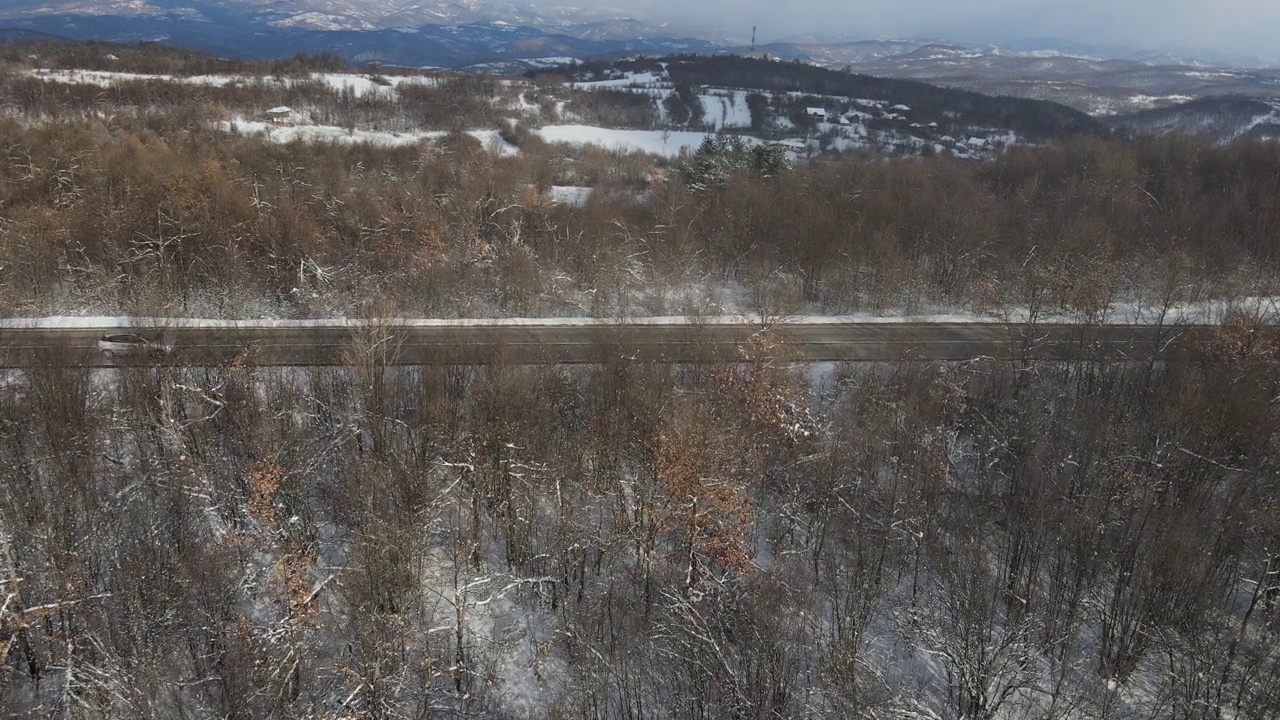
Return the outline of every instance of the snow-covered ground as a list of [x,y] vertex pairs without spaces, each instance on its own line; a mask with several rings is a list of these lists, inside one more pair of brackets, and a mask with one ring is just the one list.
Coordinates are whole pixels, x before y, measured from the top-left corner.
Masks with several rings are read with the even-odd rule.
[[549,56],[551,57],[533,58],[523,58],[522,62],[526,63],[535,67],[554,67],[562,65],[573,65],[582,62],[578,58],[570,56]]
[[1119,99],[1113,97],[1101,96],[1091,98],[1086,111],[1093,116],[1112,116],[1137,111],[1146,110],[1189,102],[1196,99],[1192,96],[1180,94],[1160,95],[1151,95],[1140,93]]
[[585,207],[595,189],[590,187],[568,186],[553,186],[548,189],[547,199],[551,202],[577,207]]
[[708,123],[717,129],[724,128],[749,128],[751,124],[751,116],[746,100],[747,91],[726,91],[709,91],[699,96],[703,108],[704,122]]
[[434,86],[438,83],[437,78],[425,76],[405,76],[395,75],[379,76],[351,73],[314,73],[306,76],[278,78],[267,76],[249,76],[229,74],[189,76],[177,76],[161,74],[143,74],[106,71],[38,69],[27,71],[28,75],[52,82],[86,84],[108,87],[123,83],[154,81],[221,87],[234,84],[249,85],[259,83],[284,87],[311,81],[320,82],[339,92],[349,91],[358,96],[377,94],[389,95],[400,85],[408,84]]
[[[630,152],[645,152],[666,157],[677,157],[683,152],[694,152],[710,134],[703,132],[644,130],[624,130],[582,125],[555,125],[544,127],[536,131],[545,142],[575,145],[593,145]],[[761,142],[754,138],[744,138],[750,142]]]
[[48,81],[70,84],[84,84],[108,87],[127,82],[140,82],[155,81],[214,86],[219,87],[239,82],[250,83],[255,79],[247,76],[227,75],[178,76],[162,74],[150,74],[72,69],[66,70],[34,69],[25,72],[29,76]]
[[650,72],[628,73],[622,78],[599,81],[583,82],[575,83],[576,87],[584,89],[603,88],[620,88],[625,87],[651,85],[665,81],[665,76]]
[[[110,316],[52,316],[33,318],[0,318],[0,328],[90,330],[137,326],[197,328],[278,328],[363,327],[369,320],[344,318],[227,320],[223,319]],[[624,324],[637,325],[700,325],[758,323],[762,320],[758,314],[741,313],[699,317],[677,316],[629,317],[622,320],[610,317],[462,318],[390,318],[377,320],[378,324],[414,327],[502,326],[569,327]],[[1162,313],[1159,309],[1143,303],[1117,303],[1103,320],[1103,324],[1219,324],[1230,310],[1238,308],[1257,313],[1273,322],[1280,321],[1280,297],[1246,297],[1230,301],[1223,300],[1175,306]],[[965,324],[1027,322],[1028,313],[1016,309],[996,316],[961,312],[919,315],[865,314],[837,315],[798,315],[771,319],[778,324],[803,325],[885,324]],[[1081,323],[1079,316],[1038,316],[1037,323]]]
[[1129,100],[1134,106],[1140,109],[1148,109],[1156,107],[1159,104],[1177,104],[1189,102],[1195,99],[1193,96],[1188,95],[1176,94],[1160,96],[1154,96],[1142,94],[1137,94],[1130,97]]
[[1272,106],[1271,112],[1258,115],[1253,118],[1242,130],[1237,137],[1248,135],[1251,132],[1256,128],[1262,125],[1280,125],[1280,103],[1274,102],[1267,103]]
[[218,128],[227,132],[249,135],[259,135],[281,144],[297,141],[307,142],[366,143],[391,147],[415,144],[422,141],[435,141],[447,134],[442,131],[427,131],[403,133],[394,133],[356,129],[350,130],[334,126],[312,125],[279,126],[266,122],[238,119],[219,123]]
[[[395,147],[416,144],[423,141],[435,142],[449,134],[443,131],[389,132],[358,129],[348,129],[332,126],[301,124],[290,126],[278,126],[267,122],[237,119],[218,123],[218,129],[233,133],[263,136],[271,141],[283,144],[297,141],[357,144],[364,143],[388,147]],[[487,149],[502,157],[518,155],[519,149],[504,140],[497,130],[469,130],[468,134],[480,141]]]

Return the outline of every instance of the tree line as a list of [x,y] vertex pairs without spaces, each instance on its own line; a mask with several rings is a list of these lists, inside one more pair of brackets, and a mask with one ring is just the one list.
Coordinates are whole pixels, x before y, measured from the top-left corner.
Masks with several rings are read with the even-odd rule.
[[58,69],[74,69],[185,76],[220,74],[273,75],[299,75],[314,72],[344,71],[353,68],[342,56],[332,52],[298,53],[291,57],[260,61],[218,57],[202,51],[156,42],[121,43],[98,41],[75,41],[42,39],[0,43],[0,63],[23,65],[36,61],[43,67]]
[[[724,168],[712,184],[676,170],[681,162],[698,167],[697,156],[675,163],[624,152],[545,145],[520,125],[503,131],[522,147],[519,155],[499,157],[458,129],[433,142],[394,148],[316,143],[280,144],[216,129],[209,111],[192,105],[184,110],[50,120],[41,124],[0,118],[0,304],[11,314],[93,310],[102,314],[137,311],[184,314],[313,316],[348,312],[372,296],[387,298],[406,315],[577,314],[718,311],[729,305],[772,314],[961,308],[994,313],[1008,308],[1100,318],[1120,303],[1165,303],[1273,293],[1280,217],[1280,152],[1274,144],[1250,142],[1221,147],[1184,136],[1119,143],[1095,138],[1008,150],[989,165],[942,158],[888,162],[872,155],[806,163],[788,172],[760,172],[752,162]],[[593,185],[592,198],[581,207],[556,203],[548,188],[558,185]]]
[[679,55],[659,59],[645,58],[609,63],[598,61],[540,70],[536,74],[554,74],[567,79],[608,77],[623,72],[665,72],[676,86],[707,86],[746,89],[778,94],[799,93],[807,95],[873,99],[904,104],[932,118],[947,119],[947,132],[955,128],[991,126],[1011,129],[1034,141],[1074,134],[1108,134],[1104,124],[1084,113],[1054,102],[1012,97],[994,97],[952,88],[943,88],[917,81],[874,77],[825,68],[802,62],[783,62],[736,56]]

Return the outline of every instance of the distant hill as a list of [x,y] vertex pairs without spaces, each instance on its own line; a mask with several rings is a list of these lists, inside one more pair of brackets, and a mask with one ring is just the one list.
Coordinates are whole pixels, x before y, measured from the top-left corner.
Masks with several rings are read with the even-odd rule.
[[967,132],[971,129],[997,129],[1011,131],[1026,140],[1035,141],[1072,134],[1104,134],[1110,130],[1107,125],[1084,113],[1057,103],[1008,97],[995,97],[913,81],[882,78],[834,70],[803,63],[728,56],[676,56],[660,60],[640,60],[611,63],[589,63],[556,71],[569,77],[585,80],[606,70],[613,73],[664,70],[673,85],[680,86],[724,88],[872,100],[910,108],[911,120],[924,126],[931,122],[952,133]]
[[28,29],[16,28],[6,28],[0,27],[0,44],[17,43],[22,42],[55,41],[66,41],[68,38],[43,32]]
[[[356,27],[346,22],[321,23],[316,17],[283,17],[265,12],[249,12],[242,7],[202,6],[194,16],[177,10],[147,14],[41,14],[0,20],[29,39],[54,36],[87,41],[162,42],[205,51],[224,57],[256,60],[288,57],[297,53],[335,52],[353,62],[408,66],[459,67],[502,58],[528,58],[546,54],[585,57],[622,52],[664,54],[676,52],[712,52],[721,47],[711,41],[653,33],[653,29],[625,22],[611,23],[585,16],[578,25],[546,22],[531,26],[495,19],[453,24],[422,24],[391,27]],[[638,33],[633,37],[618,34],[629,29]]]
[[829,66],[877,76],[912,79],[985,93],[1055,101],[1098,116],[1111,116],[1175,105],[1196,98],[1221,95],[1280,97],[1280,70],[1200,67],[1176,64],[1155,65],[1128,59],[1101,59],[1060,55],[1031,56],[976,52],[966,48],[929,45],[907,53],[845,63],[826,58],[819,62]]
[[1229,96],[1203,98],[1169,107],[1131,114],[1117,119],[1117,125],[1134,134],[1155,134],[1182,133],[1202,135],[1223,143],[1244,138],[1252,138],[1273,140],[1280,139],[1280,100]]

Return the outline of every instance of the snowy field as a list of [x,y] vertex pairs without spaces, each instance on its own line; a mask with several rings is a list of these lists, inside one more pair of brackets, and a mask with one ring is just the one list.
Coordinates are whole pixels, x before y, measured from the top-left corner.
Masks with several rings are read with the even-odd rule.
[[[634,152],[645,152],[665,157],[677,157],[683,152],[694,152],[710,134],[702,132],[641,130],[623,130],[581,125],[555,125],[542,128],[536,131],[545,142],[575,145],[596,145],[607,149]],[[760,143],[756,138],[743,138],[749,142]]]
[[316,73],[296,78],[277,78],[257,75],[249,76],[229,74],[189,76],[177,76],[161,74],[144,74],[106,71],[37,69],[26,72],[28,75],[48,81],[72,84],[85,84],[109,87],[123,83],[154,81],[220,87],[238,84],[248,86],[257,84],[285,87],[307,82],[320,82],[339,92],[348,91],[359,97],[370,95],[391,95],[397,87],[407,84],[429,86],[435,86],[438,82],[437,78],[424,76],[378,76],[350,73]]
[[[416,144],[420,142],[437,142],[449,133],[442,131],[391,132],[356,129],[350,130],[334,126],[300,124],[290,127],[274,125],[268,122],[238,119],[219,123],[218,129],[228,132],[249,135],[259,135],[273,142],[284,144],[292,142],[322,142],[352,144],[366,143],[386,147],[396,147]],[[519,149],[505,141],[497,130],[471,130],[466,133],[477,139],[489,150],[502,157],[518,155]]]
[[[551,143],[578,146],[594,145],[605,149],[626,152],[643,152],[670,158],[694,152],[710,134],[704,132],[643,130],[625,130],[583,125],[553,125],[533,130],[542,140]],[[319,125],[300,124],[290,127],[273,125],[268,122],[238,119],[218,123],[219,130],[247,135],[259,135],[277,143],[303,142],[364,143],[390,147],[410,145],[425,141],[436,142],[448,134],[443,131],[390,132]],[[521,150],[502,139],[497,130],[471,130],[467,132],[494,153],[504,157],[518,155]],[[757,144],[762,141],[752,137],[743,137],[748,143]]]
[[622,78],[599,81],[573,83],[577,87],[583,89],[636,87],[649,86],[659,83],[667,83],[665,75],[649,72],[628,73]]
[[717,90],[711,90],[698,96],[703,107],[704,121],[713,125],[716,129],[725,128],[751,128],[751,115],[746,101],[747,91]]

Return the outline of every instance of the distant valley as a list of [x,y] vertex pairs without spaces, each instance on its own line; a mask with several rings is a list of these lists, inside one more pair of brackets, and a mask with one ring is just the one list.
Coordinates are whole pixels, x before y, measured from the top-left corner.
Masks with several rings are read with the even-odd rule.
[[[912,81],[989,96],[1053,102],[1100,119],[1117,133],[1188,131],[1221,139],[1275,136],[1274,105],[1280,102],[1280,69],[1229,66],[1268,63],[1266,58],[1236,58],[1086,45],[1049,39],[1029,40],[999,46],[938,39],[891,39],[832,41],[810,38],[753,45],[745,38],[713,28],[678,28],[618,11],[512,3],[384,1],[354,5],[328,0],[195,2],[191,3],[81,0],[48,3],[17,0],[0,9],[0,42],[50,38],[138,43],[156,42],[200,50],[225,58],[268,60],[302,54],[333,54],[356,66],[430,68],[498,75],[533,74],[566,64],[672,56],[742,55],[803,63],[868,77]],[[983,138],[1004,134],[999,122],[975,128]],[[918,107],[919,102],[892,98],[889,103]],[[920,125],[947,123],[933,116]]]

